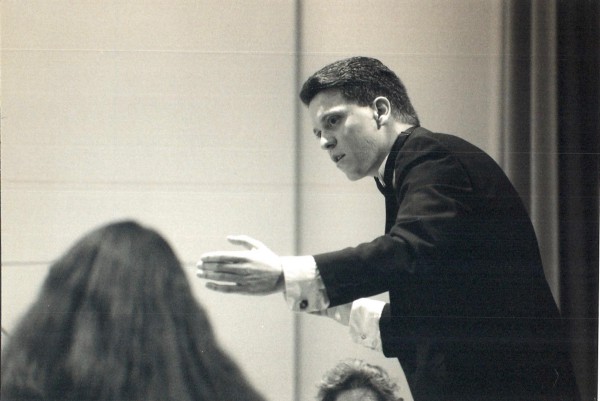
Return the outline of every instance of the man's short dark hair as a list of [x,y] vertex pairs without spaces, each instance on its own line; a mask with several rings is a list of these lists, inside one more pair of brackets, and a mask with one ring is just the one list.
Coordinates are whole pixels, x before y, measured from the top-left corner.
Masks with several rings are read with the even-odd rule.
[[345,98],[362,106],[370,105],[377,96],[386,96],[391,103],[394,116],[404,123],[415,125],[419,125],[419,120],[409,98],[405,87],[397,75],[377,59],[365,57],[353,57],[334,62],[322,68],[306,80],[300,92],[300,98],[307,107],[311,101],[319,92],[329,89],[338,89]]
[[379,366],[369,364],[361,360],[355,359],[349,359],[340,362],[333,368],[324,375],[319,386],[317,401],[334,401],[341,392],[354,389],[369,389],[376,395],[378,401],[402,401],[398,394],[399,386],[391,380],[387,372]]

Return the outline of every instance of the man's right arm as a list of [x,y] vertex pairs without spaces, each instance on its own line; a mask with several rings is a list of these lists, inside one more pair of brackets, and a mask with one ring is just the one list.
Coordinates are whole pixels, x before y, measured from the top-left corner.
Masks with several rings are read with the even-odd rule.
[[[206,285],[210,289],[221,292],[264,295],[282,290],[290,309],[328,316],[345,325],[350,327],[351,336],[357,342],[370,348],[379,349],[381,341],[379,327],[379,319],[382,307],[373,302],[380,301],[350,303],[329,309],[330,302],[328,294],[313,256],[298,256],[280,257],[259,241],[246,236],[231,236],[227,238],[232,243],[245,246],[248,251],[221,251],[204,254],[198,264],[198,277],[210,280]],[[367,305],[377,305],[373,309]]]

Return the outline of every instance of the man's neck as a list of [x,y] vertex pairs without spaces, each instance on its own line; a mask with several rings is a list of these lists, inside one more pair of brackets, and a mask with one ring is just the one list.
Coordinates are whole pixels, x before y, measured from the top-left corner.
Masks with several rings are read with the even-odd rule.
[[413,124],[399,123],[396,127],[396,132],[398,132],[398,136],[401,133],[414,126]]

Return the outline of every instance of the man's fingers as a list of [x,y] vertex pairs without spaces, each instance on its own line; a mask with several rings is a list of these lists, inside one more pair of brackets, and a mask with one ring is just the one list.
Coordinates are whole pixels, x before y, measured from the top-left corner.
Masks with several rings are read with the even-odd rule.
[[266,246],[261,242],[253,238],[246,235],[232,235],[227,237],[227,240],[234,245],[238,245],[246,247],[249,250],[266,248]]
[[199,270],[197,273],[197,277],[210,280],[225,282],[237,283],[244,282],[246,276],[244,275],[228,273],[207,271],[203,270]]
[[206,288],[207,288],[214,291],[225,293],[243,293],[244,291],[242,287],[234,284],[233,285],[229,284],[218,284],[213,282],[210,282],[206,283]]
[[215,291],[223,293],[234,293],[246,295],[264,295],[264,291],[257,290],[237,284],[219,284],[212,282],[208,282],[205,286],[209,289]]
[[239,251],[231,251],[229,252],[223,251],[219,252],[214,252],[204,253],[200,258],[200,263],[210,262],[219,263],[229,263],[229,264],[246,262],[250,260],[247,256],[246,251],[241,252]]
[[246,276],[256,273],[256,269],[250,264],[244,263],[222,263],[204,262],[197,265],[198,272],[230,273],[231,275]]

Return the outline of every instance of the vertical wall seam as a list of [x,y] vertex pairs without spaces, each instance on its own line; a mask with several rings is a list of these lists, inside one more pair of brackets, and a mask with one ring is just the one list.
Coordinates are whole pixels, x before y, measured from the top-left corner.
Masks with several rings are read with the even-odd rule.
[[[301,83],[301,78],[302,22],[302,9],[301,0],[295,0],[294,4],[295,22],[294,31],[295,35],[294,52],[294,139],[294,183],[293,188],[294,194],[293,229],[294,247],[293,251],[295,256],[301,252],[302,246],[301,231],[302,233],[302,213],[301,209],[302,203],[301,178],[301,158],[302,154],[301,149],[302,145],[300,129],[300,115],[302,106],[296,93]],[[292,399],[295,401],[300,401],[301,381],[301,373],[300,369],[302,356],[300,348],[301,336],[301,318],[298,313],[294,313],[292,325],[293,327],[292,340],[293,364],[292,369],[293,395]]]
[[556,39],[556,1],[537,0],[532,2],[531,28],[530,99],[530,178],[529,188],[531,201],[530,212],[540,245],[545,273],[556,302],[560,306],[560,279],[558,247],[558,167],[557,163],[558,125],[557,108]]

